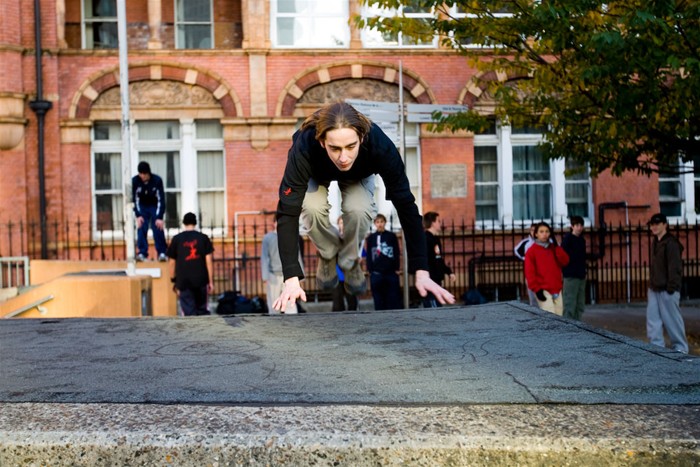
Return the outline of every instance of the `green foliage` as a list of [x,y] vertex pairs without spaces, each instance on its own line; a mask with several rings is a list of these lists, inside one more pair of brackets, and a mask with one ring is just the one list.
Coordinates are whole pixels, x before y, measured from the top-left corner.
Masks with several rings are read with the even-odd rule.
[[[546,128],[543,149],[547,157],[588,163],[593,175],[608,169],[617,175],[629,170],[644,173],[677,170],[678,157],[685,161],[700,156],[700,0],[622,0],[618,1],[568,0],[458,1],[453,3],[464,16],[457,17],[451,3],[423,0],[365,0],[366,4],[395,9],[400,6],[432,8],[436,15],[427,23],[406,16],[355,18],[357,25],[429,41],[432,31],[439,36],[442,44],[468,56],[483,76],[493,76],[494,71],[510,77],[503,81],[491,80],[480,82],[496,102],[496,117],[517,124],[526,122]],[[437,130],[479,129],[484,119],[473,109],[466,113],[444,118]]]

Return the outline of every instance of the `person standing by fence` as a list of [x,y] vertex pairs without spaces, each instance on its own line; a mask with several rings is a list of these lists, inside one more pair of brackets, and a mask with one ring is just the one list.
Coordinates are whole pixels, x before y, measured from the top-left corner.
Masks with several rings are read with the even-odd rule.
[[214,249],[210,239],[207,235],[196,230],[197,218],[194,213],[189,212],[184,215],[183,220],[184,231],[174,236],[167,251],[171,281],[174,285],[174,290],[178,297],[182,311],[185,316],[208,315],[208,295],[214,292],[213,279],[213,263],[212,254]]
[[386,230],[386,217],[382,214],[378,214],[375,218],[374,223],[376,230],[367,237],[365,244],[366,258],[375,310],[391,310],[403,308],[398,272],[400,268],[400,249],[397,236],[392,232]]
[[569,257],[569,263],[562,268],[563,276],[563,316],[571,319],[580,320],[584,311],[586,294],[586,242],[582,234],[584,227],[583,217],[574,215],[570,217],[571,227],[571,231],[564,235],[561,246]]
[[649,271],[649,282],[647,312],[647,336],[651,344],[665,347],[664,332],[664,327],[670,339],[671,349],[687,354],[689,349],[685,332],[685,327],[679,306],[682,277],[682,257],[683,247],[677,239],[668,232],[668,223],[665,214],[657,213],[652,216],[648,223],[653,239]]
[[[426,240],[430,278],[437,284],[442,286],[443,281],[446,275],[453,283],[455,280],[455,276],[451,269],[445,262],[442,253],[442,246],[439,237],[442,231],[442,220],[437,212],[430,211],[424,214],[423,219],[423,223],[425,230]],[[429,292],[423,300],[424,307],[428,308],[441,306],[440,302]]]
[[562,291],[563,286],[562,275],[562,267],[568,264],[569,258],[566,252],[559,246],[551,235],[551,229],[548,223],[540,222],[537,226],[535,232],[536,241],[528,250],[525,257],[525,273],[528,286],[535,292],[539,307],[544,310],[562,316],[563,314]]
[[[278,248],[277,221],[273,219],[273,230],[265,234],[263,238],[261,252],[261,272],[263,281],[266,286],[266,293],[268,314],[278,314],[280,313],[272,307],[273,301],[282,291],[284,284],[282,266]],[[297,304],[292,302],[287,305],[284,314],[298,314]]]
[[[535,231],[537,224],[533,223],[530,227],[528,236],[524,238],[515,246],[514,251],[515,256],[524,262],[527,251],[535,242]],[[526,279],[526,287],[528,295],[529,301],[530,306],[538,306],[537,299],[535,293],[528,285]]]

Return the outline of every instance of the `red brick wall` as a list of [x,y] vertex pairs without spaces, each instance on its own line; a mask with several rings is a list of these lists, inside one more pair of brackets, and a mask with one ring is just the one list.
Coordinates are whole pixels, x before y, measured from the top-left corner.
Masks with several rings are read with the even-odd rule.
[[[444,219],[449,219],[459,222],[463,220],[470,222],[475,216],[474,191],[474,155],[472,138],[455,138],[449,136],[445,138],[428,137],[421,139],[421,155],[422,191],[423,201],[422,212],[435,211],[439,212]],[[466,164],[467,192],[466,197],[431,198],[431,168],[432,164]]]
[[[598,176],[593,183],[593,202],[596,207],[604,203],[627,202],[629,207],[628,212],[630,224],[646,223],[652,214],[659,211],[658,192],[659,194],[658,175],[647,177],[630,173],[618,177],[611,175],[608,170]],[[605,211],[605,222],[610,225],[626,224],[625,209],[610,209]],[[597,210],[595,219],[599,222]],[[641,207],[649,204],[648,208]]]

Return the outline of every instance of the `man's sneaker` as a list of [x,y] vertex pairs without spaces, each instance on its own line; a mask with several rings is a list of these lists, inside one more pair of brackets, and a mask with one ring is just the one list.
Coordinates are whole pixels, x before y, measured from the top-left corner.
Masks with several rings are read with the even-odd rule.
[[318,265],[316,275],[316,280],[318,288],[325,290],[333,289],[338,286],[339,281],[336,268],[337,262],[336,256],[330,259],[326,259],[319,256],[318,259]]
[[158,261],[161,262],[167,262],[168,258],[165,253],[161,253],[158,257]]
[[345,290],[348,294],[355,295],[360,295],[366,292],[367,288],[367,283],[364,272],[359,261],[356,261],[352,268],[347,271],[343,271],[345,276],[344,285]]
[[136,255],[135,260],[139,262],[147,261],[146,260],[146,256],[144,256],[144,255],[140,253]]

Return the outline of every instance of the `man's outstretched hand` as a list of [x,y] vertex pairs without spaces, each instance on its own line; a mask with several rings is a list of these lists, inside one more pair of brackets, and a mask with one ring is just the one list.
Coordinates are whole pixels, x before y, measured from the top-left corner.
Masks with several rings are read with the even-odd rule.
[[296,303],[296,299],[300,299],[306,303],[306,295],[300,284],[298,277],[293,277],[286,280],[284,284],[284,288],[280,296],[273,302],[273,309],[282,312],[286,310],[289,303]]
[[431,279],[428,271],[424,270],[417,270],[415,274],[415,286],[421,296],[423,297],[427,296],[429,292],[433,294],[440,304],[455,304],[455,296],[440,286]]

